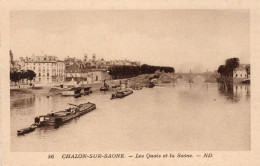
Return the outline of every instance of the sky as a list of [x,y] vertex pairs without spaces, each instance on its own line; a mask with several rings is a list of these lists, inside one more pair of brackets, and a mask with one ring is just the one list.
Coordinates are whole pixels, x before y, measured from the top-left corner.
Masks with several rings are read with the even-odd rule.
[[139,61],[143,64],[166,66],[174,67],[177,72],[188,72],[190,69],[195,72],[200,72],[217,70],[218,66],[224,63],[226,58],[238,57],[241,63],[250,63],[250,19],[249,10],[90,10],[82,11],[73,10],[69,11],[12,11],[10,14],[10,48],[16,58],[34,55],[53,55],[62,60],[68,56],[83,59],[85,53],[90,57],[95,53],[98,60],[104,58],[105,60],[126,59],[133,61]]

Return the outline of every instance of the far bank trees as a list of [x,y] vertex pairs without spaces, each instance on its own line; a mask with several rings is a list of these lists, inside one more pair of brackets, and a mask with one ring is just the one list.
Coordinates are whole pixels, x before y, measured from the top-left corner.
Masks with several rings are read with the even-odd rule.
[[174,73],[175,71],[176,70],[172,67],[155,66],[151,66],[146,64],[144,64],[140,66],[112,66],[108,68],[108,71],[110,75],[111,75],[113,79],[118,79],[134,77],[143,74],[152,74],[156,72],[154,71],[160,70],[158,71],[163,71],[167,73]]
[[226,77],[232,77],[233,73],[233,70],[239,66],[239,58],[234,58],[236,57],[227,59],[226,58],[225,65],[220,65],[218,69],[218,73],[220,73],[221,77],[225,76]]
[[36,73],[34,71],[30,70],[20,70],[22,71],[18,71],[10,72],[10,80],[14,82],[15,82],[15,86],[20,80],[24,81],[24,79],[26,79],[30,81],[30,82],[36,77]]

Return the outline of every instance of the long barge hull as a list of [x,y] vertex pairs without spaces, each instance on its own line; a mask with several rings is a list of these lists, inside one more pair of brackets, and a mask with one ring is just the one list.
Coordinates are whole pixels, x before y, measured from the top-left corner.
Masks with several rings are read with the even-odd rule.
[[[72,113],[68,115],[62,116],[56,116],[49,114],[44,116],[40,116],[44,118],[44,119],[45,120],[37,122],[39,121],[37,119],[36,121],[37,116],[35,119],[35,122],[40,124],[38,125],[41,126],[47,126],[60,125],[70,120],[83,115],[92,111],[95,109],[96,109],[96,105],[91,103],[89,103],[87,104],[91,104],[91,106],[85,109],[76,111],[75,113]],[[57,113],[59,113],[58,111]]]
[[112,94],[111,98],[110,99],[122,98],[127,96],[133,93],[133,91],[129,91],[125,93]]
[[[83,115],[88,113],[94,110],[95,108],[96,110],[96,105],[93,105],[93,106],[86,110],[79,112],[75,113],[75,114],[70,116],[70,114],[68,117],[64,117],[56,118],[56,123],[64,123],[70,120]],[[61,119],[60,121],[58,120]]]
[[117,96],[117,98],[122,98],[127,96],[133,93],[132,91],[127,93],[126,94]]

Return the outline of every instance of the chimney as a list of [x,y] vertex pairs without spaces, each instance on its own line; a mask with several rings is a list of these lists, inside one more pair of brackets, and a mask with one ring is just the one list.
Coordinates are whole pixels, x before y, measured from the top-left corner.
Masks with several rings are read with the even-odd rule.
[[92,56],[92,61],[96,61],[96,55],[94,53]]
[[88,55],[86,54],[84,54],[84,61],[87,61],[88,57]]
[[11,50],[10,51],[10,55],[13,56],[13,54]]
[[13,54],[11,50],[10,51],[10,60],[12,63],[13,59]]

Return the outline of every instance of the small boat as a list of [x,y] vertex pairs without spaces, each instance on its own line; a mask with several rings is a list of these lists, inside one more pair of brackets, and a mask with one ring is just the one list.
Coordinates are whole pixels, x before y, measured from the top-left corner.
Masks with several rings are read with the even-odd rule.
[[109,90],[109,85],[105,82],[104,81],[104,86],[100,88],[100,91],[105,91]]
[[149,88],[153,88],[155,86],[151,81],[147,87]]
[[100,91],[106,91],[110,89],[106,87],[102,87],[101,86]]
[[132,88],[134,90],[141,90],[142,89],[142,85],[141,87],[140,84],[137,85]]
[[23,135],[30,132],[34,131],[36,127],[37,129],[38,125],[39,124],[34,124],[29,127],[18,130],[17,131],[18,136],[19,135]]
[[79,105],[69,104],[70,105],[75,106],[64,110],[47,114],[48,115],[43,115],[35,117],[35,123],[38,124],[40,125],[38,126],[55,126],[63,124],[63,123],[80,116],[92,111],[92,110],[96,109],[96,105],[93,103],[87,102],[89,103],[84,103]]
[[86,95],[90,95],[88,94],[92,93],[91,87],[87,87],[83,88],[83,94]]
[[77,93],[73,96],[76,98],[77,98],[81,97],[81,93]]
[[117,92],[112,94],[111,99],[120,98],[122,98],[129,95],[133,93],[133,91],[131,90],[120,90],[122,91],[117,91]]
[[112,88],[115,88],[120,87],[120,84],[116,85],[113,85]]
[[142,90],[142,87],[134,87],[133,90]]

